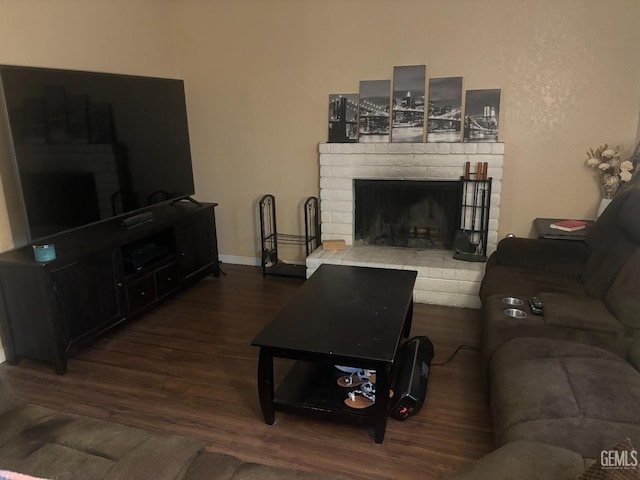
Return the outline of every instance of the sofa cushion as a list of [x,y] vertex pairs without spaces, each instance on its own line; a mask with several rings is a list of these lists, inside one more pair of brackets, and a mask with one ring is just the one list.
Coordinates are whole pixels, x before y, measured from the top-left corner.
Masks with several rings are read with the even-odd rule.
[[16,436],[20,434],[32,425],[37,423],[52,416],[52,411],[46,408],[34,405],[26,404],[20,404],[0,415],[0,425],[3,425],[0,429],[0,457],[4,447]]
[[502,369],[508,367],[513,363],[530,360],[541,359],[552,359],[562,357],[591,358],[602,359],[618,362],[625,364],[624,359],[613,353],[600,348],[594,348],[589,345],[581,343],[569,341],[558,341],[545,338],[521,338],[504,344],[502,348],[498,349],[492,359],[490,366],[492,377]]
[[20,403],[14,395],[12,390],[9,386],[4,380],[0,378],[0,415],[16,407]]
[[519,480],[523,479],[534,480],[546,480],[552,478],[558,480],[573,480],[584,471],[583,458],[577,453],[561,448],[536,442],[516,441],[503,446],[461,471],[448,480]]
[[544,322],[549,325],[595,331],[612,334],[618,334],[624,331],[622,324],[613,315],[602,301],[589,298],[581,298],[577,299],[573,296],[555,293],[546,292],[539,295],[544,305]]
[[138,480],[170,480],[183,478],[190,464],[202,448],[202,444],[195,440],[175,435],[162,435],[152,434],[143,442],[118,460],[109,472],[108,480],[128,480],[134,478]]
[[633,330],[640,330],[640,295],[638,294],[640,283],[640,249],[634,253],[634,254],[621,269],[605,296],[604,301],[611,311],[621,323]]
[[179,436],[154,434],[128,426],[73,415],[56,413],[49,409],[29,404],[22,404],[0,416],[0,464],[5,468],[27,474],[60,480],[79,478],[78,472],[82,472],[82,480],[125,479],[174,480],[182,477],[192,459],[203,446],[200,442]]
[[242,464],[241,460],[235,457],[223,454],[211,452],[201,452],[196,457],[189,467],[185,475],[184,480],[230,480],[233,476],[237,468]]
[[586,265],[582,278],[589,295],[596,298],[603,298],[621,268],[625,263],[635,252],[640,242],[640,190],[630,189],[617,196],[596,222],[587,235],[586,242],[592,253]]
[[628,350],[627,354],[627,358],[628,362],[636,368],[636,370],[640,371],[640,336],[634,338],[634,340],[631,344]]
[[496,353],[491,363],[491,401],[497,445],[502,445],[517,440],[538,441],[575,451],[584,457],[599,458],[600,452],[614,445],[622,438],[629,437],[636,443],[640,442],[640,411],[637,407],[637,401],[640,396],[640,373],[622,359],[602,349],[563,341],[537,338],[519,338],[504,344]]
[[25,457],[0,456],[0,460],[3,466],[11,470],[39,477],[49,478],[57,480],[73,480],[79,477],[77,472],[82,472],[82,480],[99,480],[109,478],[108,474],[114,463],[112,460],[93,455],[88,452],[81,452],[56,444],[41,444],[29,456]]

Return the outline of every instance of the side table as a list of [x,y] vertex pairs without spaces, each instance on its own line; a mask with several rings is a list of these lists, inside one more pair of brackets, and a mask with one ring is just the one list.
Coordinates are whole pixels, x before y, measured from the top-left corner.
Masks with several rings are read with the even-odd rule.
[[534,229],[539,239],[545,239],[579,241],[584,241],[588,233],[594,222],[589,220],[583,220],[587,223],[586,228],[570,232],[551,228],[550,225],[555,222],[565,220],[560,218],[536,218],[533,222]]

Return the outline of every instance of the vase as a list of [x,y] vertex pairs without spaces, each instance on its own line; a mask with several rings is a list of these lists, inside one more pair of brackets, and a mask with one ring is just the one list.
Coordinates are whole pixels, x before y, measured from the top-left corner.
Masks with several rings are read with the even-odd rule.
[[596,219],[600,217],[600,216],[611,202],[612,202],[612,198],[602,198],[597,212]]

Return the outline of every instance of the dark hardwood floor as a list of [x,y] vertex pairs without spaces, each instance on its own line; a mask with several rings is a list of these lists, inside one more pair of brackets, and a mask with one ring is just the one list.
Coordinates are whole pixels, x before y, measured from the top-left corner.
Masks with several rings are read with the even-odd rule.
[[[81,350],[70,361],[67,375],[57,377],[47,365],[25,359],[18,366],[0,365],[0,374],[22,399],[65,412],[85,415],[152,430],[194,437],[207,443],[209,450],[234,455],[244,460],[285,467],[342,474],[357,480],[410,479],[424,480],[444,478],[494,449],[490,412],[483,393],[480,353],[462,349],[447,365],[432,367],[426,403],[419,414],[401,422],[390,418],[384,443],[376,445],[370,428],[324,422],[278,412],[274,426],[264,424],[259,406],[256,383],[258,349],[250,346],[251,340],[294,293],[302,282],[296,279],[262,278],[259,268],[225,265],[226,276],[206,278],[149,313],[110,333]],[[445,361],[459,344],[478,345],[480,340],[479,311],[415,304],[412,335],[428,335],[435,345],[435,363]],[[282,377],[288,365],[283,360],[276,365],[276,377]]]

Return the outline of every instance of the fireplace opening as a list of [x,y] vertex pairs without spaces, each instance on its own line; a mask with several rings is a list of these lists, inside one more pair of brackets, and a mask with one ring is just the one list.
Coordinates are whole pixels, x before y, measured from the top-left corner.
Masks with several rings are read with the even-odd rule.
[[455,232],[459,227],[461,190],[462,182],[455,180],[427,181],[417,180],[372,180],[354,179],[355,212],[355,242],[360,244],[415,248],[451,249]]

